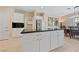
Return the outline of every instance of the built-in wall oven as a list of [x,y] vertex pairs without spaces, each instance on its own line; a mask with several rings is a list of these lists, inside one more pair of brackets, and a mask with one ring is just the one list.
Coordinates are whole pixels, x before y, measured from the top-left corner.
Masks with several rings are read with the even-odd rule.
[[12,37],[16,37],[20,36],[18,37],[22,36],[21,32],[23,31],[24,27],[24,23],[20,23],[12,22]]
[[18,23],[12,22],[12,28],[24,28],[24,23]]

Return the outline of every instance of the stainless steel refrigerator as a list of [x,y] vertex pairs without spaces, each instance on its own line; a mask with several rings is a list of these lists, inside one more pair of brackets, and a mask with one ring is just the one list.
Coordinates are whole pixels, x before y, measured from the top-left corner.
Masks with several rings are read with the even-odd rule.
[[42,29],[42,20],[38,19],[40,20],[36,20],[36,31],[41,31]]

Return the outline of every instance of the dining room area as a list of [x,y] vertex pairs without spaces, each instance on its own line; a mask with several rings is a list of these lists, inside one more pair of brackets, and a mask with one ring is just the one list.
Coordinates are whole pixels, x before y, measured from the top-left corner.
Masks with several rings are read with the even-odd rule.
[[[60,51],[58,52],[74,52],[72,51],[77,52],[79,52],[79,47],[78,49],[79,45],[79,6],[76,6],[72,8],[73,11],[74,12],[63,17],[62,21],[63,20],[62,22],[61,20],[60,27],[62,29],[64,29],[64,37],[65,35],[64,47],[53,50],[56,52]],[[72,9],[71,8],[67,8],[68,11]]]
[[[64,35],[67,37],[73,38],[77,36],[79,36],[79,6],[76,6],[72,8],[73,12],[73,13],[63,16],[63,18],[60,22],[60,28],[63,29],[64,29]],[[69,11],[70,9],[71,11],[71,8],[67,8],[68,13]]]

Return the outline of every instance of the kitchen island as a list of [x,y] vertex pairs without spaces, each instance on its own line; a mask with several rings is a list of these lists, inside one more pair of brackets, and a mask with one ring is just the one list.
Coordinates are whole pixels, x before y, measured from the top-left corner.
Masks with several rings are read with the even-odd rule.
[[47,52],[52,51],[57,48],[62,47],[64,44],[64,30],[56,29],[54,30],[48,30],[34,31],[28,31],[24,30],[20,33],[23,35],[23,51],[28,52]]

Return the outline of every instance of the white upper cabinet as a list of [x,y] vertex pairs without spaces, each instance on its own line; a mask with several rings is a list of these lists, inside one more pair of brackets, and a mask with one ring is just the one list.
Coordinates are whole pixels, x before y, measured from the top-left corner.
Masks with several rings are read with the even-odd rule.
[[20,13],[14,13],[14,17],[13,22],[22,23],[24,23],[24,14]]

